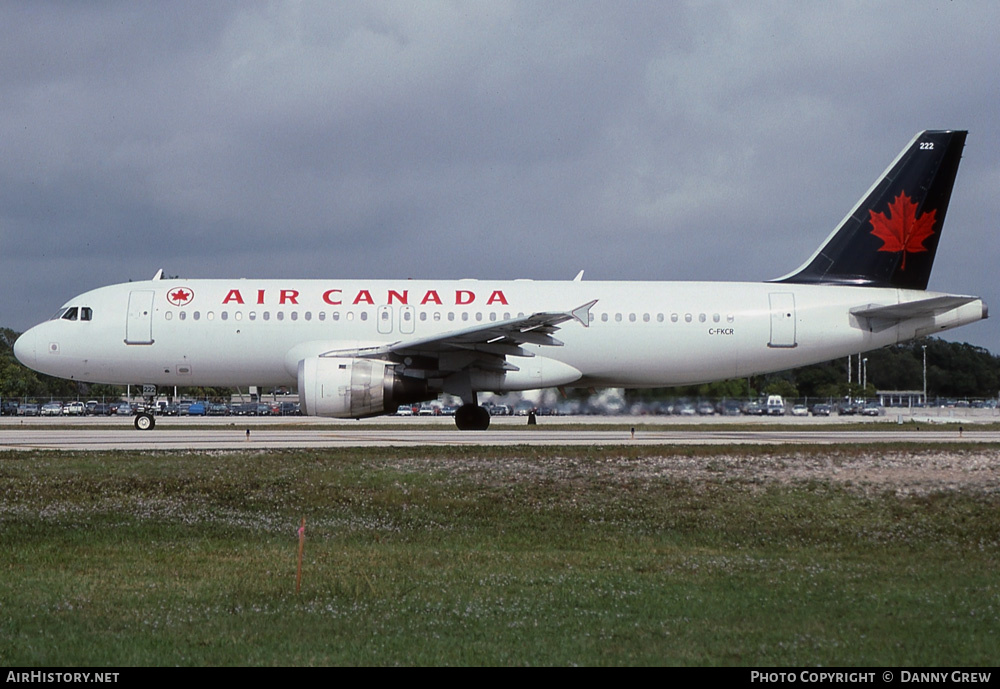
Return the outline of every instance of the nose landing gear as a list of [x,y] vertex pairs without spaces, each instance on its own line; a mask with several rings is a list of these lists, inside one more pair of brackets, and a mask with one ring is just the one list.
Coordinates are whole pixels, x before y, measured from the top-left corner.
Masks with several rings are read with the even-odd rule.
[[134,426],[136,430],[152,430],[155,426],[155,420],[153,415],[147,412],[141,412],[136,415],[134,419]]

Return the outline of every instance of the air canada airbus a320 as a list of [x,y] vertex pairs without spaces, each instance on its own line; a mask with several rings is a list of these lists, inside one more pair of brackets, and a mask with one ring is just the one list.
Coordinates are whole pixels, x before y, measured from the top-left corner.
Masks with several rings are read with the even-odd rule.
[[[304,414],[357,419],[391,412],[399,406],[450,393],[464,400],[455,417],[459,429],[486,430],[490,417],[477,401],[477,392],[521,391],[549,387],[656,387],[692,384],[782,370],[837,358],[961,326],[987,317],[987,306],[977,297],[926,291],[966,136],[966,131],[923,131],[912,140],[815,253],[801,267],[783,277],[761,283],[582,281],[536,281],[163,279],[161,270],[152,280],[99,288],[69,300],[52,318],[28,330],[15,343],[16,358],[35,371],[79,381],[115,384],[140,383],[173,386],[297,386]],[[153,428],[154,418],[144,413],[135,416],[136,429]]]

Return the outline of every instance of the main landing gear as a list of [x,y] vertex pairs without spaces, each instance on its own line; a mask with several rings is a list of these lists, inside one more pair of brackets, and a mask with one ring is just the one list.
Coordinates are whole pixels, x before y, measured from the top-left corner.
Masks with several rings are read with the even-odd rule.
[[463,404],[463,405],[456,410],[455,417],[456,425],[459,430],[487,430],[490,424],[490,416],[487,409],[474,403],[470,404]]

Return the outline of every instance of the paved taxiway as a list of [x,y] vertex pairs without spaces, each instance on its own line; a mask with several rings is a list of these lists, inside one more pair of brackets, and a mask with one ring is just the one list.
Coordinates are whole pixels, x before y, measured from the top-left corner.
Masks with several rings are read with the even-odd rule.
[[[721,445],[798,444],[821,445],[852,443],[864,444],[921,443],[1000,443],[1000,431],[978,429],[974,426],[927,426],[918,431],[881,424],[881,430],[843,430],[832,424],[828,429],[767,428],[759,430],[706,428],[646,429],[627,420],[614,428],[568,429],[558,425],[529,427],[507,424],[485,432],[461,432],[445,424],[398,424],[393,428],[366,429],[345,424],[341,427],[298,425],[287,430],[247,422],[205,424],[202,428],[178,427],[168,422],[159,424],[157,430],[142,432],[132,430],[130,420],[73,427],[4,424],[0,429],[0,450],[214,450],[353,447],[472,446],[519,445],[545,446],[628,445]],[[602,418],[601,423],[607,424],[613,420]],[[631,432],[633,424],[637,427],[634,437]]]

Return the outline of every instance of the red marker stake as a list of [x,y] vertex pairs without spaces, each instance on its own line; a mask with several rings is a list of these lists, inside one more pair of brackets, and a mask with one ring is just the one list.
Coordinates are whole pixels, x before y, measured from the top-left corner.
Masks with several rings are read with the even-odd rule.
[[296,588],[296,593],[298,594],[301,586],[302,564],[305,539],[305,519],[303,516],[298,532],[299,536],[298,557],[298,562]]

